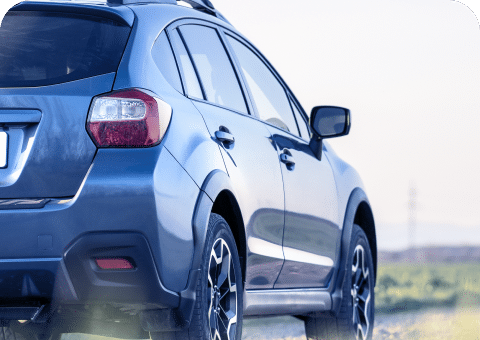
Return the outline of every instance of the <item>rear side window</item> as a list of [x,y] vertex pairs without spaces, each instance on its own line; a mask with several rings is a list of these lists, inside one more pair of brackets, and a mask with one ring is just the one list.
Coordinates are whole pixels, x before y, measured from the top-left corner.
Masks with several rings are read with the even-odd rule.
[[179,64],[183,74],[186,90],[189,97],[195,98],[204,99],[200,85],[193,66],[183,43],[176,30],[175,29],[172,33],[173,41],[176,48]]
[[56,84],[113,72],[117,70],[131,30],[128,26],[106,19],[98,17],[74,14],[25,11],[12,11],[7,13],[0,28],[0,87],[30,87]]
[[171,47],[165,32],[164,30],[157,39],[152,49],[152,55],[155,62],[157,66],[167,81],[179,92],[183,94],[183,90],[180,78],[177,67]]
[[181,35],[184,39],[197,70],[207,101],[247,114],[247,109],[243,95],[238,81],[229,58],[219,37],[216,30],[205,26],[195,25],[185,25],[180,28]]

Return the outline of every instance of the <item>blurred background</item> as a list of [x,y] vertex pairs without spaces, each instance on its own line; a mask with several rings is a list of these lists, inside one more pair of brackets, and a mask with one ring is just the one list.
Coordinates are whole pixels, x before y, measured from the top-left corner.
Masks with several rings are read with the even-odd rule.
[[[349,136],[329,141],[336,152],[359,171],[374,209],[379,247],[385,250],[401,250],[412,246],[480,244],[480,178],[479,132],[480,124],[480,31],[475,15],[466,5],[451,0],[305,0],[297,2],[285,0],[244,1],[216,0],[213,4],[263,52],[289,85],[308,113],[315,105],[337,105],[352,109],[352,128]],[[478,0],[471,3],[480,6]]]

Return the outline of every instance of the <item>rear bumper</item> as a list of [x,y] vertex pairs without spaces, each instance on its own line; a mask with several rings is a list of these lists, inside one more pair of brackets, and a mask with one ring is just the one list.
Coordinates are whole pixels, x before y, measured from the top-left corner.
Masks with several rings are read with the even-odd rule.
[[[179,306],[180,294],[166,289],[161,282],[156,269],[149,245],[145,237],[137,233],[90,233],[80,237],[66,250],[64,258],[18,259],[0,260],[0,307],[39,307],[50,303],[59,304],[94,304],[98,303],[141,304],[148,308],[175,308]],[[103,270],[95,264],[95,258],[119,258],[127,258],[134,264],[134,268],[126,270]]]
[[[41,322],[56,306],[75,305],[98,305],[110,303],[117,307],[127,310],[137,309],[141,314],[143,326],[148,328],[153,316],[161,318],[162,329],[179,329],[189,325],[195,299],[195,291],[198,271],[194,270],[190,271],[187,287],[179,293],[171,291],[164,287],[158,275],[150,247],[144,236],[138,233],[89,233],[78,238],[67,250],[63,258],[25,259],[0,260],[0,321],[13,320],[30,320]],[[97,266],[95,258],[118,258],[127,258],[134,265],[134,269],[104,270]]]
[[[192,266],[194,247],[193,243],[192,216],[200,189],[167,150],[159,146],[154,148],[143,149],[99,150],[89,171],[76,196],[70,199],[53,199],[41,209],[0,210],[1,229],[0,248],[0,307],[38,307],[45,305],[108,303],[118,307],[127,306],[137,306],[137,310],[160,309],[176,311],[179,316],[192,311],[185,307],[193,304],[197,271]],[[102,270],[95,264],[95,257],[129,257],[136,266],[131,270],[114,271]],[[0,310],[0,319],[9,319],[7,310]],[[13,316],[19,310],[10,309]]]

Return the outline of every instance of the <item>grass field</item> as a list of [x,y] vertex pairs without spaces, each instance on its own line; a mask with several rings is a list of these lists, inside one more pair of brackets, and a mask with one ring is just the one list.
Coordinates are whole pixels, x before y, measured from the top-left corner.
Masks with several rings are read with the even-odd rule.
[[376,311],[382,313],[419,310],[428,307],[437,307],[442,306],[451,307],[461,305],[465,307],[476,307],[480,305],[480,264],[424,264],[418,265],[396,264],[379,266],[376,291]]

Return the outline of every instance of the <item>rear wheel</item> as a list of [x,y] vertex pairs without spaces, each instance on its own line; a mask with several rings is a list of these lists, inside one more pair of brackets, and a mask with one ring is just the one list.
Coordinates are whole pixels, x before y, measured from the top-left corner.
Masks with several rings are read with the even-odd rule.
[[211,214],[209,222],[200,276],[197,282],[196,300],[190,327],[186,330],[171,332],[152,332],[150,337],[154,340],[176,340],[183,339],[188,340],[192,339],[213,340],[241,340],[243,312],[243,289],[240,262],[234,238],[232,233],[226,221],[220,216],[216,214]]
[[337,339],[348,340],[372,340],[374,320],[374,270],[372,256],[367,237],[362,229],[357,225],[353,225],[352,237],[347,260],[349,264],[346,275],[343,290],[343,297],[339,313],[336,317],[328,315],[321,317],[306,317],[305,322],[306,334],[308,340],[318,340],[322,339],[329,340]]

